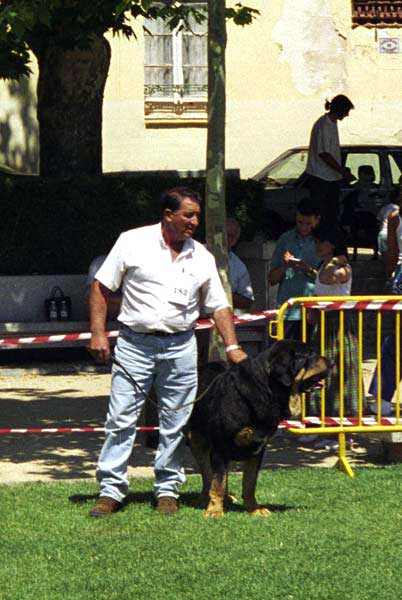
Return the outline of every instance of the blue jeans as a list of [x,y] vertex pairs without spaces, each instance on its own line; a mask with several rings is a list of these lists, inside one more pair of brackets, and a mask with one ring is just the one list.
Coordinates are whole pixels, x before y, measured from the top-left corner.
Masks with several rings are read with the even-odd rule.
[[[197,353],[195,336],[193,330],[168,336],[158,336],[136,333],[123,325],[115,349],[115,356],[147,395],[153,383],[158,400],[159,426],[159,443],[154,464],[155,478],[155,497],[166,496],[178,497],[178,485],[185,482],[183,459],[185,444],[183,430],[192,412],[192,405],[170,412],[166,410],[179,407],[194,401],[197,388]],[[97,471],[97,478],[100,483],[100,495],[110,497],[121,502],[128,493],[127,466],[134,445],[137,421],[145,400],[144,395],[136,389],[131,381],[119,366],[113,365],[110,402],[105,426],[106,437],[99,459]]]

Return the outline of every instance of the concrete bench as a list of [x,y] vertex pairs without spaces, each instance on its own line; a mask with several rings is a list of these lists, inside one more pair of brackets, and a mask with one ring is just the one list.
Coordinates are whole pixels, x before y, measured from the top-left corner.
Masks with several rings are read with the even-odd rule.
[[[89,331],[86,291],[86,275],[28,275],[26,276],[0,276],[0,295],[2,299],[0,307],[0,338],[15,338],[63,333],[77,333]],[[64,295],[71,297],[72,315],[70,321],[46,321],[45,300],[50,296],[52,289],[56,286],[60,287]],[[85,345],[84,341],[74,342],[45,344],[40,347],[59,346]],[[36,345],[27,343],[26,348],[39,347]],[[2,345],[0,349],[10,349],[10,346]],[[116,328],[114,323],[111,328]]]

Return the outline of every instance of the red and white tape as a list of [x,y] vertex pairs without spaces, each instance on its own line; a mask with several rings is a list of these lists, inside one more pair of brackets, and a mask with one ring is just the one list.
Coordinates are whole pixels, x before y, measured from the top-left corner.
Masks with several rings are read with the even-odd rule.
[[[82,433],[102,433],[105,431],[104,427],[75,427],[31,428],[0,428],[0,435],[17,434],[59,434]],[[359,425],[368,426],[375,426],[380,425],[391,426],[400,424],[395,417],[384,417],[379,420],[373,415],[368,417],[363,417],[361,421],[356,417],[343,418],[342,423],[340,418],[328,417],[324,421],[326,426],[338,426],[342,425],[351,427]],[[302,421],[290,420],[284,420],[279,424],[279,428],[284,429],[298,429],[302,430],[312,426],[319,426],[323,423],[319,417],[310,417]],[[136,431],[158,431],[160,427],[150,426],[137,426]]]
[[[311,309],[330,310],[338,309],[343,310],[371,310],[382,311],[391,310],[398,311],[402,310],[402,301],[396,297],[395,300],[387,299],[389,300],[375,300],[371,299],[365,300],[351,300],[315,301],[313,298],[311,302],[306,303],[307,307]],[[291,299],[286,302],[289,307],[298,304],[297,299]]]
[[[64,333],[57,334],[15,338],[4,338],[0,339],[0,345],[5,346],[20,346],[32,344],[52,343],[85,340],[91,339],[91,333],[85,332],[83,333]],[[277,316],[279,310],[267,310],[232,317],[234,324],[237,325],[258,320],[269,319]],[[196,324],[196,329],[205,329],[214,327],[216,323],[211,319],[199,319]],[[106,335],[111,338],[118,336],[118,330],[107,331]]]
[[[313,301],[306,303],[309,308],[327,311],[336,309],[343,310],[368,310],[385,311],[389,310],[398,311],[402,310],[402,300],[395,298],[396,299],[378,300],[369,299],[365,300],[325,300]],[[0,338],[0,346],[21,346],[35,344],[51,343],[89,340],[92,335],[88,332],[82,333],[65,333],[15,338]],[[266,310],[232,317],[235,325],[251,322],[258,320],[275,318],[278,314],[279,310]],[[216,325],[212,319],[199,319],[196,324],[196,329],[205,329],[212,328]],[[118,330],[113,330],[106,333],[108,337],[113,338],[118,336]],[[289,308],[298,303],[297,299],[289,299],[286,304]]]

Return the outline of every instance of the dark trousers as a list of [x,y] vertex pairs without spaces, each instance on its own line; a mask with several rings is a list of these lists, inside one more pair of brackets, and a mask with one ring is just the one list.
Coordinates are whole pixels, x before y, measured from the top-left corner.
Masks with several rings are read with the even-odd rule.
[[[302,320],[285,320],[284,329],[285,339],[291,339],[295,340],[302,341]],[[314,325],[307,323],[306,338],[306,342],[309,343],[314,332]]]
[[309,175],[305,185],[310,191],[310,195],[312,200],[319,208],[322,221],[332,224],[336,223],[339,218],[339,203],[340,181],[327,181],[311,175]]
[[[395,335],[390,335],[385,338],[381,350],[381,391],[380,395],[382,400],[389,402],[391,402],[393,396],[396,388],[396,344]],[[369,393],[377,398],[378,388],[377,369],[376,367],[369,389]],[[400,371],[400,376],[402,376],[402,365]]]

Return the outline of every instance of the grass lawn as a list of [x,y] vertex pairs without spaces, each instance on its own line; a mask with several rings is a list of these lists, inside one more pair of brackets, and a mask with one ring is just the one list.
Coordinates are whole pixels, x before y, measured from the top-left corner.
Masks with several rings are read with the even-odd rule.
[[[132,480],[132,493],[124,510],[106,519],[89,518],[88,511],[98,490],[95,482],[0,485],[1,542],[0,579],[0,600],[73,600],[77,599],[134,600],[395,600],[402,598],[402,492],[402,465],[377,468],[358,468],[354,480],[333,469],[287,469],[261,473],[258,488],[258,499],[274,513],[268,518],[251,517],[235,505],[222,520],[205,520],[201,510],[193,508],[190,503],[200,488],[200,479],[193,475],[183,489],[182,508],[178,514],[168,517],[157,515],[152,507],[152,480]],[[239,494],[241,481],[239,475],[231,475],[231,492]]]

